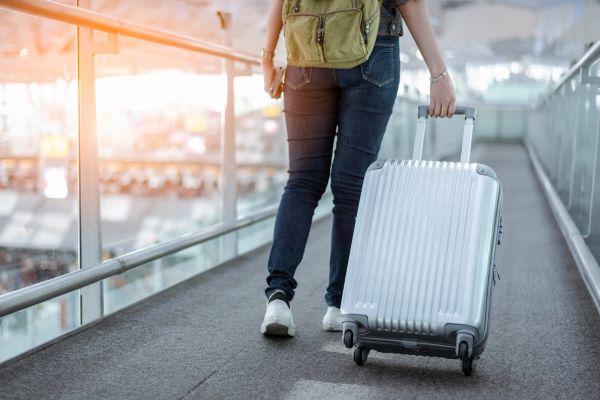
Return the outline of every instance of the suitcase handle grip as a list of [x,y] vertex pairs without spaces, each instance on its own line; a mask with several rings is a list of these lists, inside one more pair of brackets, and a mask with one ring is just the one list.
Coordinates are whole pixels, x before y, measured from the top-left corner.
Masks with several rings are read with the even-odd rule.
[[[466,119],[470,118],[474,120],[476,118],[477,110],[475,107],[465,106],[456,106],[456,109],[454,115],[464,115]],[[419,105],[418,108],[418,118],[424,117],[428,119],[429,113],[429,105]]]
[[[460,163],[469,163],[470,157],[473,128],[474,121],[476,114],[476,107],[457,106],[455,114],[465,115],[465,124],[463,134],[461,156]],[[425,105],[418,106],[417,130],[414,145],[413,156],[413,160],[421,160],[422,156],[426,126],[426,122],[428,115],[429,106]]]

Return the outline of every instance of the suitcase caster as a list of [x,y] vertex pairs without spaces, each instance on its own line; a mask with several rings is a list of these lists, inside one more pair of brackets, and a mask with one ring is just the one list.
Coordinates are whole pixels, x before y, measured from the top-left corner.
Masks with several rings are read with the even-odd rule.
[[344,320],[342,323],[342,329],[343,333],[342,337],[344,345],[348,348],[352,348],[357,345],[358,337],[358,327],[356,322],[351,320]]
[[477,357],[473,356],[469,357],[468,352],[468,344],[465,342],[461,342],[459,350],[459,357],[461,361],[461,367],[463,372],[465,376],[471,376],[475,369],[477,361]]
[[367,360],[370,349],[364,346],[357,346],[354,351],[353,356],[354,362],[359,366],[363,366]]
[[344,345],[348,348],[352,348],[354,345],[354,336],[352,331],[350,330],[346,330],[344,333],[343,339]]

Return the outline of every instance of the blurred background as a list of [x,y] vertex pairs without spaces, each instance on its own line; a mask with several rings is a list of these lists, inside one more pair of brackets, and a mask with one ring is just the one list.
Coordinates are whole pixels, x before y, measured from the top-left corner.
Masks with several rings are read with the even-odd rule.
[[[119,36],[117,53],[101,51],[94,58],[95,100],[102,260],[108,259],[223,222],[224,218],[223,171],[223,144],[227,90],[226,64],[222,58]],[[80,135],[77,38],[77,26],[0,7],[0,295],[80,269],[79,165],[88,154],[79,150]],[[521,139],[527,126],[526,109],[546,93],[600,36],[600,0],[429,0],[433,25],[457,89],[459,102],[478,105],[482,112],[476,129],[479,139]],[[287,175],[287,146],[281,101],[272,100],[262,91],[263,78],[257,65],[233,63],[235,124],[235,215],[240,217],[278,203]],[[268,0],[75,0],[61,3],[82,7],[99,13],[257,55],[262,44]],[[232,256],[223,253],[223,238],[218,238],[102,282],[103,315],[106,315],[213,266]],[[76,291],[0,319],[0,361],[80,326],[80,293]],[[382,157],[410,157],[416,103],[427,102],[430,75],[407,28],[401,42],[401,87],[396,110],[388,129],[402,134],[386,136]],[[271,240],[272,219],[237,232],[235,254],[240,254]],[[460,139],[436,136],[434,127],[428,143],[430,153],[453,153]],[[229,12],[233,21],[229,30],[222,27],[218,12]],[[95,43],[110,43],[109,34],[94,32]],[[317,213],[328,213],[331,207],[326,196]],[[283,64],[285,52],[281,39],[276,58]]]

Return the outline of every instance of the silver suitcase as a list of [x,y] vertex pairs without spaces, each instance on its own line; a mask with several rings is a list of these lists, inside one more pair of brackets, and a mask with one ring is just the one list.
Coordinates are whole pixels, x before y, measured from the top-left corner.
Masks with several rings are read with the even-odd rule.
[[370,166],[365,176],[359,205],[341,306],[344,345],[354,348],[354,361],[359,365],[364,365],[370,350],[461,359],[463,373],[470,375],[479,356],[484,350],[488,334],[492,288],[497,272],[494,261],[496,244],[500,242],[502,189],[495,173],[489,166],[469,162],[473,126],[476,110],[470,107],[457,107],[457,114],[465,114],[461,162],[421,161],[426,126],[427,106],[419,106],[413,160],[378,160]]

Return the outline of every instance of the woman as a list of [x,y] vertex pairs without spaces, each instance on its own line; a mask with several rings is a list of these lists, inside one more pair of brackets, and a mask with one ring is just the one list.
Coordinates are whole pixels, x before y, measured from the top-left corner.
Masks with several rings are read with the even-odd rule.
[[[420,50],[431,74],[430,115],[436,117],[451,117],[455,110],[455,95],[453,86],[435,39],[425,0],[384,0],[380,12],[380,24],[375,47],[368,60],[351,69],[287,67],[284,97],[284,103],[289,146],[289,178],[281,200],[275,223],[274,238],[269,258],[266,294],[268,299],[267,310],[260,331],[266,335],[295,336],[295,326],[290,306],[297,283],[294,278],[295,270],[302,259],[315,208],[325,189],[330,176],[334,204],[331,243],[329,283],[325,296],[328,308],[323,320],[323,329],[329,331],[341,331],[340,306],[355,220],[364,175],[369,165],[376,160],[397,93],[400,76],[399,45],[403,18]],[[284,0],[271,0],[267,18],[265,42],[262,51],[262,64],[265,78],[264,87],[268,93],[274,75],[273,56],[282,26],[282,7]],[[334,137],[338,137],[334,149]]]

